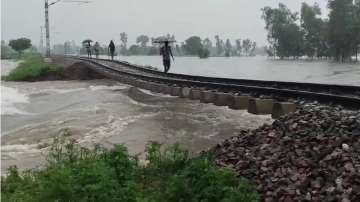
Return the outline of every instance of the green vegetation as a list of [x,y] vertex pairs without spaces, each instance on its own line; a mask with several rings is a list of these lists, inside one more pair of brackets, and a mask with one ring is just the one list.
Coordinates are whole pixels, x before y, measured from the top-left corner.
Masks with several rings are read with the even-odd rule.
[[44,62],[44,60],[40,55],[36,54],[28,54],[22,58],[24,61],[20,63],[18,67],[11,71],[9,75],[5,77],[6,82],[7,81],[33,81],[45,76],[50,75],[50,74],[59,77],[61,77],[63,73],[63,68],[55,65]]
[[140,165],[138,158],[129,155],[127,149],[121,145],[116,145],[113,149],[109,150],[97,145],[92,150],[78,146],[75,141],[71,139],[69,132],[65,130],[60,137],[55,139],[50,149],[47,165],[41,170],[32,170],[21,173],[15,167],[11,167],[6,177],[2,177],[1,191],[2,201],[13,202],[17,201],[38,202],[56,201],[60,202],[79,201],[107,201],[136,202],[200,201],[217,202],[221,201],[232,202],[250,202],[260,200],[253,186],[246,181],[238,179],[228,170],[217,168],[210,157],[206,155],[202,155],[196,158],[190,158],[188,152],[176,145],[163,149],[160,144],[152,143],[147,146],[146,153],[147,165]]
[[268,41],[270,45],[266,50],[270,56],[277,56],[281,58],[288,58],[292,57],[297,58],[303,56],[323,58],[333,58],[337,61],[343,61],[350,60],[352,56],[356,56],[356,61],[360,44],[360,1],[346,0],[329,0],[328,6],[330,10],[329,19],[321,19],[321,8],[316,4],[312,6],[305,3],[302,4],[300,19],[298,13],[292,11],[283,4],[279,4],[279,8],[273,8],[267,7],[263,8],[263,13],[262,17],[265,21],[268,32]]

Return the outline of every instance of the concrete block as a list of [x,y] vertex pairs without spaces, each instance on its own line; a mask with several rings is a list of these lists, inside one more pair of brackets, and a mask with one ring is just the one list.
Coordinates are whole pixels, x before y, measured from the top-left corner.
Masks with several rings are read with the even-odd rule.
[[150,90],[151,90],[151,86],[154,84],[151,82],[145,82],[144,87],[143,85],[143,89]]
[[201,90],[197,89],[191,89],[190,92],[189,98],[192,100],[199,100],[201,96]]
[[249,100],[248,112],[254,114],[259,115],[272,114],[273,109],[273,105],[274,101],[273,99],[262,99],[254,98]]
[[282,116],[296,111],[297,105],[293,103],[289,102],[277,102],[273,104],[272,118],[276,119],[281,117]]
[[181,92],[180,97],[183,98],[188,98],[190,96],[191,88],[187,87],[183,87],[181,90]]
[[174,96],[180,96],[181,92],[181,87],[172,87],[171,95]]
[[241,110],[248,109],[249,104],[249,100],[253,98],[250,96],[242,96],[236,95],[231,98],[229,108],[236,110]]
[[158,86],[160,84],[155,83],[151,83],[150,90],[152,92],[157,92]]
[[233,96],[233,95],[228,93],[224,93],[218,92],[219,93],[215,93],[215,97],[214,104],[217,106],[229,106],[231,104],[231,100]]
[[154,88],[154,92],[159,93],[160,93],[164,90],[162,89],[167,85],[161,84],[157,84],[155,90]]
[[144,89],[147,83],[148,82],[140,81],[138,83],[139,86],[137,87]]
[[163,87],[161,93],[165,94],[170,95],[172,90],[172,87],[167,85],[163,85],[165,86]]
[[201,93],[200,102],[205,103],[213,103],[215,100],[215,92],[211,91],[202,91]]

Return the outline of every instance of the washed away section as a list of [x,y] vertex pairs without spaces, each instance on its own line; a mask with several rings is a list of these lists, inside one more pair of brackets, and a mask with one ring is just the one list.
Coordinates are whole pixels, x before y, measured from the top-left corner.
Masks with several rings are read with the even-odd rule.
[[241,132],[238,136],[229,139],[214,147],[217,165],[228,167],[236,171],[237,175],[253,180],[257,184],[257,188],[262,194],[262,200],[268,202],[289,201],[340,201],[345,202],[360,201],[360,112],[347,112],[337,108],[332,108],[311,106],[305,107],[295,113],[282,117],[271,125],[265,125],[255,130]]

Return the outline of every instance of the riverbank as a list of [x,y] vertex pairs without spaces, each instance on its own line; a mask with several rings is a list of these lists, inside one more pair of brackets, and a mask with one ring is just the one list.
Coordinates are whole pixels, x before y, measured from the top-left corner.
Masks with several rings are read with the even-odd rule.
[[34,54],[24,56],[21,61],[17,62],[16,67],[6,71],[2,72],[2,76],[3,80],[8,81],[25,81],[29,82],[42,81],[69,80],[85,80],[102,79],[105,77],[90,69],[84,64],[81,62],[76,62],[64,64],[63,62],[46,62],[42,56]]
[[71,139],[71,133],[65,130],[51,144],[46,166],[38,170],[31,170],[24,173],[19,173],[16,167],[10,168],[8,175],[2,179],[1,189],[2,201],[94,201],[184,201],[220,201],[253,202],[258,201],[259,197],[253,185],[246,180],[236,178],[232,172],[215,166],[211,157],[205,154],[191,158],[188,151],[182,149],[179,145],[163,148],[160,144],[153,142],[146,146],[146,163],[141,163],[136,156],[131,156],[123,145],[116,145],[110,150],[97,146],[92,149],[80,147],[75,139]]

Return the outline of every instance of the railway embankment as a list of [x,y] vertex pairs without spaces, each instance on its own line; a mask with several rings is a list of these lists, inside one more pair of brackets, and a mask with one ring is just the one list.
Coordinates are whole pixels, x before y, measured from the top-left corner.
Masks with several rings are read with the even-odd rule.
[[217,145],[213,150],[218,165],[230,168],[236,172],[237,176],[253,180],[262,196],[262,201],[341,201],[345,202],[360,201],[360,111],[348,111],[338,107],[328,107],[315,104],[307,104],[299,108],[296,112],[283,116],[275,121],[272,125],[265,125],[255,130],[247,131],[241,131],[239,135],[231,138]]

